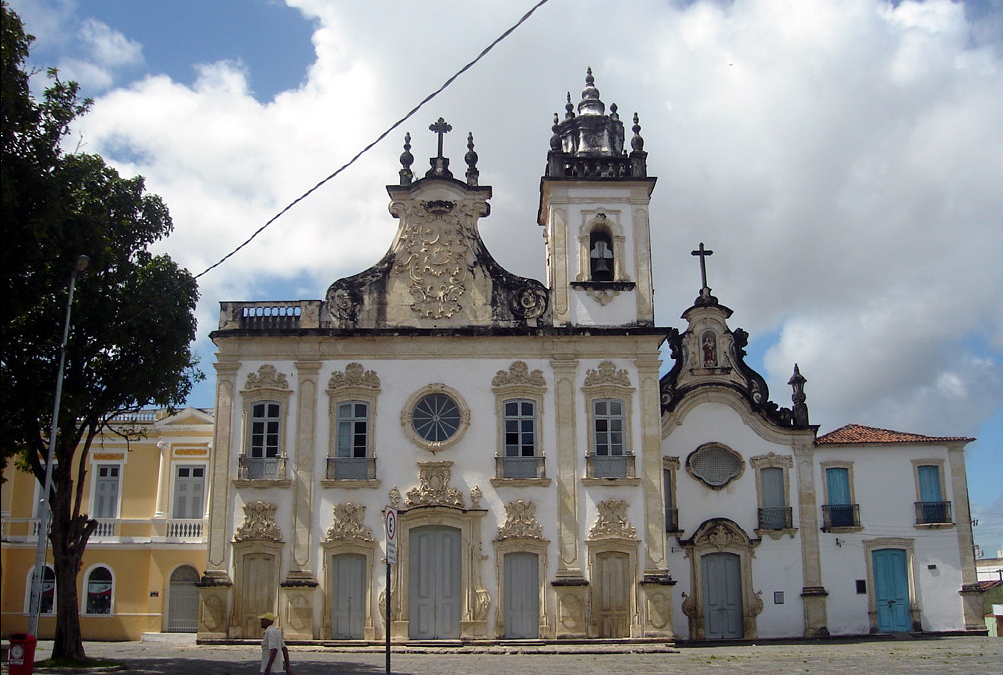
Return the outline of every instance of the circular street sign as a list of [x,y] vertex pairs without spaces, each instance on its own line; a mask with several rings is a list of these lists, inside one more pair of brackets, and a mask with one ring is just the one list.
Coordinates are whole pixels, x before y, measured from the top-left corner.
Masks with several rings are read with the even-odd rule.
[[395,509],[387,509],[385,516],[385,529],[388,542],[392,542],[395,541],[397,528],[397,513]]

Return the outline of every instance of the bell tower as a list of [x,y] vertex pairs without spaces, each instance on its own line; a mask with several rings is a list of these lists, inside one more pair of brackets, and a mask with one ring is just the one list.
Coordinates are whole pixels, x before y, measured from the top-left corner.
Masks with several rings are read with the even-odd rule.
[[624,150],[624,126],[613,103],[607,113],[589,67],[577,112],[569,92],[563,121],[555,114],[546,172],[541,181],[538,223],[544,227],[547,253],[547,284],[551,294],[554,326],[588,326],[607,327],[652,326],[654,322],[649,219],[649,201],[656,179],[648,176],[638,116],[634,114],[629,153]]

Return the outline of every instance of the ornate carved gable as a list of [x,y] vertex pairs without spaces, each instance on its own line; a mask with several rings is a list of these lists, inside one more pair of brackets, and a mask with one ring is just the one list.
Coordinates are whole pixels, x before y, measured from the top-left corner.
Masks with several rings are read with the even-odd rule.
[[465,508],[465,502],[462,494],[456,489],[449,486],[452,462],[445,461],[443,462],[419,462],[419,486],[413,488],[407,492],[405,500],[405,507],[436,505],[460,508]]
[[335,390],[345,388],[366,388],[376,390],[380,389],[381,381],[375,371],[366,371],[360,363],[352,362],[347,365],[344,372],[335,371],[330,378],[328,385],[328,390]]
[[733,311],[718,302],[714,296],[702,294],[695,304],[681,316],[688,321],[688,328],[683,333],[671,328],[667,339],[675,365],[660,381],[662,411],[669,412],[673,411],[689,392],[708,385],[723,386],[740,393],[748,402],[751,408],[775,425],[790,428],[808,428],[808,416],[803,394],[803,378],[796,372],[801,390],[795,389],[795,404],[801,403],[801,416],[796,420],[791,408],[781,408],[769,399],[769,391],[765,379],[744,361],[749,334],[741,328],[731,331],[726,323]]
[[245,516],[243,524],[238,528],[234,536],[234,542],[241,542],[254,540],[280,542],[282,541],[281,530],[275,521],[276,505],[272,503],[259,500],[242,506]]
[[271,364],[265,364],[260,367],[256,373],[249,373],[245,385],[245,390],[266,389],[288,390],[289,386],[287,376],[279,371]]
[[636,539],[636,528],[631,525],[627,516],[628,503],[624,500],[610,499],[597,503],[598,515],[595,523],[589,533],[589,539],[613,538],[630,539]]
[[516,538],[543,540],[542,527],[536,518],[536,503],[520,500],[505,504],[506,519],[498,532],[497,541]]
[[492,380],[492,387],[496,388],[514,385],[523,385],[537,387],[546,387],[546,380],[540,369],[535,369],[530,373],[528,366],[524,361],[519,360],[512,363],[507,371],[500,369]]
[[336,504],[333,508],[333,521],[323,541],[327,542],[352,540],[364,542],[373,542],[372,530],[364,524],[366,507],[355,503],[347,502],[346,503]]
[[[391,214],[401,222],[388,253],[372,268],[354,276],[338,280],[329,287],[321,314],[322,327],[340,329],[503,327],[532,327],[549,325],[549,292],[539,281],[513,275],[499,265],[488,252],[478,231],[479,219],[490,214],[491,187],[477,185],[476,169],[467,175],[467,183],[454,179],[448,169],[448,159],[443,156],[440,136],[440,156],[432,159],[437,169],[415,182],[409,168],[401,174],[401,185],[388,186]],[[465,159],[476,158],[470,138]],[[413,161],[407,146],[404,154]]]

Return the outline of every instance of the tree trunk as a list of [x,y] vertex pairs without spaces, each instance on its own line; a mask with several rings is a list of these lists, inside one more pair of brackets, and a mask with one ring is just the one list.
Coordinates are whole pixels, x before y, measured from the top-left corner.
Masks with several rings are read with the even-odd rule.
[[71,494],[70,485],[64,483],[54,488],[50,541],[52,547],[56,586],[57,606],[56,627],[52,655],[52,659],[71,659],[78,660],[86,658],[82,640],[79,616],[81,610],[77,589],[77,578],[80,571],[83,553],[88,539],[99,523],[83,515],[71,517],[70,512]]

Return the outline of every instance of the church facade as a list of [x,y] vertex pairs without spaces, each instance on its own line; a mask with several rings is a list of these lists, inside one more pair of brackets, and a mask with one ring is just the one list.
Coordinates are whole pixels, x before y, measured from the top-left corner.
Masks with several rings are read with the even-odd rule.
[[[719,639],[973,629],[980,625],[963,456],[967,438],[931,438],[853,426],[820,437],[808,418],[803,378],[795,367],[791,409],[771,403],[765,381],[743,361],[748,334],[727,325],[731,310],[718,302],[705,281],[681,331],[655,325],[648,207],[654,186],[636,114],[628,137],[614,105],[607,110],[589,72],[580,103],[555,118],[538,210],[547,263],[545,283],[511,274],[494,261],[478,234],[478,221],[490,214],[491,187],[480,186],[473,137],[468,137],[462,179],[454,175],[443,152],[444,119],[429,127],[438,137],[438,151],[425,174],[417,177],[407,135],[397,184],[387,187],[398,228],[386,256],[370,269],[331,284],[323,300],[222,303],[216,346],[217,393],[207,563],[200,587],[199,637],[205,639],[257,637],[259,612],[276,611],[287,639],[402,640],[557,639]],[[397,560],[390,573],[390,623],[385,625],[384,507],[398,509]],[[666,351],[672,368],[659,376]]]

